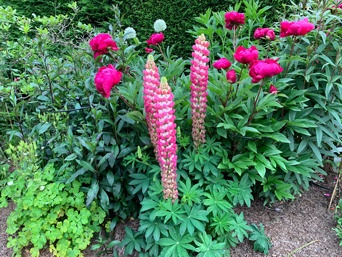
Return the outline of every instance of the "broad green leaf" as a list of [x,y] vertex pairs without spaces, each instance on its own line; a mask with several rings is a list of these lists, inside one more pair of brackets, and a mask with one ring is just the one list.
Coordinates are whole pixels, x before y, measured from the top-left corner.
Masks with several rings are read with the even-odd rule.
[[94,200],[97,195],[99,190],[99,186],[98,181],[94,180],[93,179],[90,189],[88,190],[86,202],[86,206],[89,206],[92,201]]
[[52,124],[48,122],[47,122],[43,124],[39,129],[38,133],[41,134],[45,133],[51,126]]
[[76,160],[77,163],[83,167],[86,171],[90,171],[94,173],[96,173],[96,171],[89,162],[88,162],[81,160]]

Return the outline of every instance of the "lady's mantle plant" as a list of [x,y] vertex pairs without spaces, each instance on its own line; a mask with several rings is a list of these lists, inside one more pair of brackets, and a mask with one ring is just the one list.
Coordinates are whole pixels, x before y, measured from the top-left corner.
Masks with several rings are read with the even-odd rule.
[[87,248],[94,233],[99,232],[105,217],[105,212],[94,202],[87,208],[84,201],[85,195],[80,189],[82,185],[80,181],[74,181],[68,185],[55,180],[57,179],[62,180],[69,176],[72,170],[65,170],[59,174],[52,164],[49,164],[42,170],[37,167],[36,143],[29,144],[21,141],[18,147],[10,146],[7,152],[14,164],[18,166],[7,179],[7,185],[1,189],[1,207],[7,205],[9,200],[13,201],[16,206],[14,211],[10,215],[7,221],[8,227],[6,231],[9,235],[7,247],[12,248],[14,256],[21,256],[23,248],[29,247],[31,256],[39,256],[40,250],[48,246],[50,252],[55,256],[82,256],[81,251]]

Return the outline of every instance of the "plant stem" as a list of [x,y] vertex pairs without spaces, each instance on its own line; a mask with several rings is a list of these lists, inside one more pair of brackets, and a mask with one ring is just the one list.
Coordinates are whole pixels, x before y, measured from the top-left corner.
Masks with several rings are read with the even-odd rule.
[[232,39],[233,45],[233,49],[235,52],[236,48],[236,27],[234,24],[233,29],[233,41]]
[[130,103],[128,101],[119,91],[115,86],[114,89],[114,90],[118,95],[124,102],[128,107],[134,110],[136,110],[135,106],[134,106]]
[[257,113],[256,110],[256,106],[260,95],[261,89],[262,91],[263,82],[263,80],[260,84],[257,95],[254,101],[253,105],[253,109],[251,114],[246,125],[249,125],[254,118]]
[[157,44],[158,47],[160,52],[162,55],[165,62],[168,63],[168,62],[162,49],[160,45],[161,44]]
[[223,104],[223,105],[225,108],[229,99],[229,97],[231,94],[233,90],[233,86],[234,85],[230,84],[230,88],[229,92],[228,92],[225,100]]
[[[296,35],[295,37],[294,35],[293,40],[290,52],[289,59],[291,58],[293,54],[294,48],[296,41]],[[287,75],[290,64],[290,61],[288,61],[284,75],[284,77]]]
[[44,72],[46,76],[48,81],[49,89],[51,97],[52,105],[54,102],[54,96],[53,92],[52,83],[51,79],[49,75],[49,70],[46,60],[47,56],[44,53],[42,49],[40,49],[40,52],[42,56],[42,59],[44,68]]
[[233,100],[235,100],[237,96],[238,90],[241,82],[240,79],[242,76],[242,71],[245,66],[244,64],[240,71],[239,76],[237,79],[238,82],[237,85],[234,98]]
[[306,244],[305,244],[289,253],[287,256],[288,257],[292,256],[293,254],[302,249],[314,243],[319,241],[320,240],[315,240],[310,242]]

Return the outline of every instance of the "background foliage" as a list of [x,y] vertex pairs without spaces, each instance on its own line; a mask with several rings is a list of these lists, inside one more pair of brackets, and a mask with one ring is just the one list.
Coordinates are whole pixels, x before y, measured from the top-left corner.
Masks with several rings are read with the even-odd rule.
[[[118,6],[122,14],[123,18],[120,22],[123,27],[132,27],[136,30],[139,39],[145,42],[153,31],[153,22],[158,19],[162,19],[166,21],[168,28],[165,32],[166,39],[165,45],[174,45],[176,53],[180,56],[186,57],[190,52],[193,38],[186,33],[192,26],[195,17],[204,12],[209,8],[215,11],[223,10],[228,11],[235,2],[230,0],[224,2],[217,0],[201,0],[197,1],[191,0],[179,0],[168,2],[157,0],[142,1],[138,0],[128,1],[96,0],[98,1],[78,0],[77,3],[80,9],[76,19],[84,23],[88,23],[99,28],[101,27],[107,30],[109,25],[117,22],[112,11],[112,5]],[[28,17],[33,13],[40,16],[51,16],[59,14],[68,14],[69,12],[67,5],[71,3],[71,0],[58,0],[46,2],[42,1],[30,0],[21,1],[17,0],[0,0],[0,5],[5,6],[9,6],[17,10],[18,14]],[[286,4],[291,4],[290,0],[281,1],[276,0],[270,1],[259,1],[261,7],[268,5],[274,8],[266,13],[269,18],[266,23],[269,25],[273,22],[278,21],[276,16],[272,14],[274,10],[284,10]],[[235,10],[242,12],[244,11],[242,6],[241,10]],[[295,0],[296,4],[300,0]]]

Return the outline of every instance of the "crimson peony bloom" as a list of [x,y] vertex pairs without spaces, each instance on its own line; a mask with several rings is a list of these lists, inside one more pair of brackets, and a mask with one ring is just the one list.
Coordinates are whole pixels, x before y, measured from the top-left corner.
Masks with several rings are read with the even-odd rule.
[[273,30],[269,28],[257,28],[254,33],[254,38],[257,39],[267,39],[272,41],[275,40],[275,35],[274,30]]
[[272,84],[271,84],[269,89],[269,93],[273,94],[277,94],[278,93],[278,89]]
[[225,18],[226,28],[230,30],[237,27],[239,25],[243,25],[245,22],[245,17],[244,13],[240,13],[233,11],[231,12],[226,12],[225,14]]
[[160,33],[155,33],[150,36],[150,38],[146,41],[148,45],[157,45],[163,41],[164,39],[164,35],[161,31]]
[[258,58],[258,51],[256,47],[254,46],[251,47],[247,49],[242,46],[239,46],[234,54],[234,58],[239,62],[244,64],[248,64],[252,62],[253,60],[257,60]]
[[217,69],[229,69],[230,65],[231,67],[231,62],[225,58],[220,58],[220,59],[216,61],[213,63],[213,67]]
[[315,25],[309,22],[308,23],[308,18],[304,18],[303,20],[296,21],[294,22],[284,21],[280,23],[281,29],[280,33],[280,37],[295,36],[301,36],[305,35],[309,32],[315,28]]
[[227,81],[232,84],[235,83],[237,78],[235,70],[229,70],[228,72],[227,70],[226,77]]
[[111,89],[119,83],[122,77],[122,73],[121,72],[116,70],[110,63],[108,66],[104,66],[100,68],[99,69],[96,75],[94,80],[97,91],[102,94],[105,98],[109,98],[111,91]]
[[282,72],[283,68],[278,64],[278,58],[277,60],[269,59],[265,59],[263,60],[257,60],[252,62],[250,66],[249,73],[249,74],[252,78],[252,83],[256,83],[265,78],[274,76]]
[[102,34],[99,34],[90,40],[89,44],[91,48],[94,52],[94,58],[97,58],[97,56],[102,55],[108,53],[108,49],[112,49],[112,50],[116,51],[120,48],[118,48],[116,42],[113,40],[111,35],[104,33],[100,33]]

